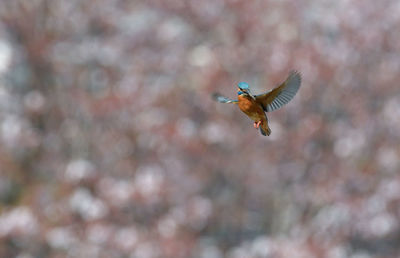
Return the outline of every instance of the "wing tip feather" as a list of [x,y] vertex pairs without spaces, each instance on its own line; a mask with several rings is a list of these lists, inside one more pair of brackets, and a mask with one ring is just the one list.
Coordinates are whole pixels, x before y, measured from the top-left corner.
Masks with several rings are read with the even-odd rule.
[[230,99],[216,92],[211,95],[212,99],[213,99],[218,102],[223,103],[237,103],[237,101],[235,100]]
[[302,78],[302,77],[301,73],[297,70],[291,70],[289,76],[291,78],[297,77],[296,78],[301,84]]

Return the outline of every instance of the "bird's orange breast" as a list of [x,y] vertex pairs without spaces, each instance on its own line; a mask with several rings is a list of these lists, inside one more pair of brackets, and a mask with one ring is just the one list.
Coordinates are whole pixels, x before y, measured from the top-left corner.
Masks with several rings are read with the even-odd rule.
[[238,105],[241,111],[248,115],[251,119],[255,121],[259,121],[265,118],[265,114],[261,106],[257,103],[251,98],[247,96],[238,95]]

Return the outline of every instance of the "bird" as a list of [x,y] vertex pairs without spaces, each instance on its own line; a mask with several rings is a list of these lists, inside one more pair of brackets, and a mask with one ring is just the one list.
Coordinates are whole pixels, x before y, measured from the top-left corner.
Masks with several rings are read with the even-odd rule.
[[297,71],[291,71],[285,81],[278,86],[268,92],[258,95],[254,95],[251,93],[249,84],[245,82],[239,82],[237,92],[237,100],[230,99],[218,93],[214,93],[212,96],[215,100],[221,103],[228,103],[237,104],[240,110],[247,115],[250,119],[254,121],[254,128],[259,129],[262,135],[266,136],[271,134],[271,130],[268,123],[266,112],[271,112],[280,108],[290,102],[299,90],[301,83],[301,74]]

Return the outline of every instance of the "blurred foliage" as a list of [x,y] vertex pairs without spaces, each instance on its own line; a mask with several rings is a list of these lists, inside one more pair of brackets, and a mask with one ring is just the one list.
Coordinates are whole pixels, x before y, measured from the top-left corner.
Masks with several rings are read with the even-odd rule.
[[[376,1],[326,1],[162,0],[135,1],[113,0],[84,1],[40,0],[0,1],[0,257],[174,257],[240,258],[245,257],[358,257],[400,257],[400,89],[397,82],[400,78],[400,3],[394,0]],[[302,72],[303,84],[296,98],[281,110],[269,114],[272,131],[271,137],[263,137],[253,129],[251,121],[234,106],[214,103],[209,96],[215,91],[234,97],[238,81],[247,81],[258,94],[283,81],[292,68]]]

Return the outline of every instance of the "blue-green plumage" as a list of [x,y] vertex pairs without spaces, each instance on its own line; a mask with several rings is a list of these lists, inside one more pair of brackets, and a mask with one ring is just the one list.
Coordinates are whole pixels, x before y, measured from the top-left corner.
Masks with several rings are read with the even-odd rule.
[[252,94],[248,83],[244,82],[238,83],[238,100],[232,100],[217,93],[213,94],[214,99],[222,103],[233,103],[238,104],[238,106],[248,117],[254,121],[254,127],[259,128],[262,135],[270,135],[271,131],[268,125],[268,120],[265,112],[269,112],[278,109],[288,103],[296,94],[301,84],[301,75],[296,71],[292,71],[287,78],[282,84],[270,91],[262,94],[256,95]]
[[249,84],[245,82],[240,82],[239,81],[238,86],[241,90],[248,90],[249,88]]

